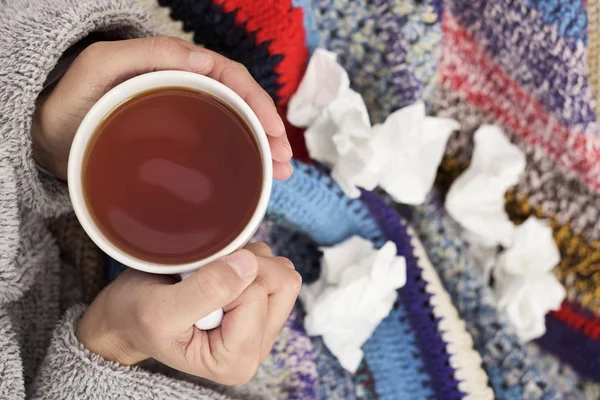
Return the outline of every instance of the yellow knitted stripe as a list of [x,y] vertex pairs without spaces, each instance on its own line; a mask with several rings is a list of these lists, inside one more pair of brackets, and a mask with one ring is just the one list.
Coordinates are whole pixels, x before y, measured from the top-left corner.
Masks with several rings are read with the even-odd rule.
[[528,203],[527,198],[516,196],[513,190],[506,194],[506,209],[509,216],[514,223],[521,223],[531,215],[548,220],[553,230],[553,236],[561,254],[561,263],[555,268],[554,272],[566,288],[569,298],[578,301],[584,307],[600,315],[600,246],[598,242],[589,243],[580,236],[575,234],[568,226],[558,223],[553,216],[545,215],[540,207],[533,207]]

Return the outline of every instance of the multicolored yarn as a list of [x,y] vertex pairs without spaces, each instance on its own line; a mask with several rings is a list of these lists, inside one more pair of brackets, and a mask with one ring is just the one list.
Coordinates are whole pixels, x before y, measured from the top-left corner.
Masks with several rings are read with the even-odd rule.
[[321,33],[322,46],[338,54],[340,63],[348,72],[351,79],[353,88],[361,93],[368,107],[373,123],[382,122],[389,113],[401,106],[409,105],[422,97],[424,92],[431,92],[437,64],[440,55],[441,29],[434,7],[426,1],[348,0],[318,0],[313,3],[318,27]]
[[543,351],[534,343],[528,344],[528,350],[533,361],[539,370],[549,377],[561,391],[561,393],[566,393],[579,394],[571,396],[572,398],[595,399],[600,398],[600,385],[594,382],[582,380],[580,376],[574,371],[572,367],[562,361],[553,355]]
[[301,313],[298,309],[294,309],[273,347],[268,361],[262,364],[256,377],[262,383],[271,389],[276,398],[283,396],[294,399],[316,399],[319,379],[313,347],[303,327]]
[[[316,280],[319,273],[319,246],[334,244],[356,234],[380,244],[392,239],[407,262],[408,284],[399,291],[396,305],[363,347],[365,358],[357,374],[349,375],[318,338],[308,338],[302,327],[302,310],[299,304],[257,378],[263,380],[276,398],[329,399],[467,398],[530,399],[599,399],[600,395],[600,152],[595,95],[599,92],[600,7],[596,2],[580,0],[267,0],[159,0],[197,41],[242,63],[277,102],[283,116],[287,100],[299,83],[310,50],[319,44],[336,53],[352,79],[352,87],[363,95],[374,123],[381,121],[392,111],[422,98],[432,113],[458,120],[463,128],[450,139],[437,181],[437,191],[424,205],[413,208],[393,204],[387,197],[365,192],[360,200],[349,200],[321,167],[295,162],[295,175],[287,182],[275,182],[267,219],[256,238],[269,242],[278,254],[291,258],[307,283]],[[522,345],[496,307],[495,297],[473,259],[461,229],[443,212],[443,193],[470,162],[473,132],[483,123],[497,123],[526,154],[528,167],[518,185],[506,196],[506,209],[516,224],[533,215],[550,220],[563,259],[554,272],[567,289],[568,297],[560,310],[547,315],[547,334],[533,344]],[[289,130],[295,154],[306,157],[300,130]],[[110,261],[112,277],[119,268]]]
[[193,30],[195,41],[223,54],[245,65],[253,76],[267,92],[277,99],[279,104],[285,105],[290,96],[296,89],[301,79],[308,55],[305,43],[305,35],[302,9],[292,7],[291,0],[275,0],[255,2],[240,0],[200,0],[196,1],[174,0],[158,0],[161,5],[170,7],[172,18],[183,21],[183,30]]

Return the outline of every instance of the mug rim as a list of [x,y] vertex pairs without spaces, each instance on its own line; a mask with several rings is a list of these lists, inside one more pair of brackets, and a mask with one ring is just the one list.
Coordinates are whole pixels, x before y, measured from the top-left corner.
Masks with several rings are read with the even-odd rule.
[[[109,91],[94,104],[82,121],[74,137],[69,155],[67,176],[69,193],[75,214],[87,234],[100,249],[115,260],[129,267],[150,273],[165,274],[179,274],[192,271],[229,254],[244,246],[252,237],[260,225],[266,213],[272,187],[272,169],[271,152],[266,134],[256,115],[245,101],[231,89],[214,79],[193,72],[168,70],[152,72],[136,76],[121,83]],[[132,98],[162,88],[182,88],[208,94],[223,102],[234,112],[246,122],[257,143],[262,163],[262,180],[261,193],[255,210],[243,230],[227,245],[220,250],[205,258],[181,264],[164,264],[145,261],[131,255],[120,249],[105,236],[92,217],[84,197],[82,184],[83,178],[82,169],[88,147],[98,128],[119,106]]]

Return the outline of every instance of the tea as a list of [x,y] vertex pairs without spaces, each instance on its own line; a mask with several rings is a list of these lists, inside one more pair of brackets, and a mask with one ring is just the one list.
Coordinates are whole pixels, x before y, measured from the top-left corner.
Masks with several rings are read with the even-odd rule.
[[205,258],[221,250],[240,234],[251,218],[258,204],[262,183],[262,165],[260,153],[253,134],[243,120],[225,104],[207,94],[178,88],[170,88],[146,93],[131,99],[117,108],[96,131],[86,150],[82,179],[83,192],[88,209],[98,228],[111,243],[126,253],[143,261],[168,265],[188,263]]

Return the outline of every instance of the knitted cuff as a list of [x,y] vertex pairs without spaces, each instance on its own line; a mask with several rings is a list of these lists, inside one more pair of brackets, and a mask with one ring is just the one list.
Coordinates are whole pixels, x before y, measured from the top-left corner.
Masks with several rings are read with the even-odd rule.
[[40,369],[34,387],[34,398],[53,399],[64,398],[66,394],[78,398],[84,398],[90,400],[131,398],[142,399],[188,399],[227,400],[231,398],[194,384],[170,378],[160,374],[154,374],[137,367],[130,367],[107,361],[86,349],[76,338],[75,332],[81,317],[85,311],[85,305],[76,305],[69,309],[55,330],[45,359]]
[[51,75],[64,53],[76,43],[94,32],[101,32],[113,38],[128,38],[153,35],[157,31],[147,14],[132,0],[87,0],[83,1],[61,0],[49,1],[15,0],[2,7],[0,18],[0,54],[4,54],[0,62],[0,85],[3,89],[3,95],[0,99],[0,113],[2,117],[0,125],[0,158],[7,161],[15,171],[17,195],[25,206],[45,216],[56,216],[71,209],[67,187],[64,183],[39,171],[32,157],[31,142],[31,128],[36,100],[46,84],[51,84],[53,79]]

